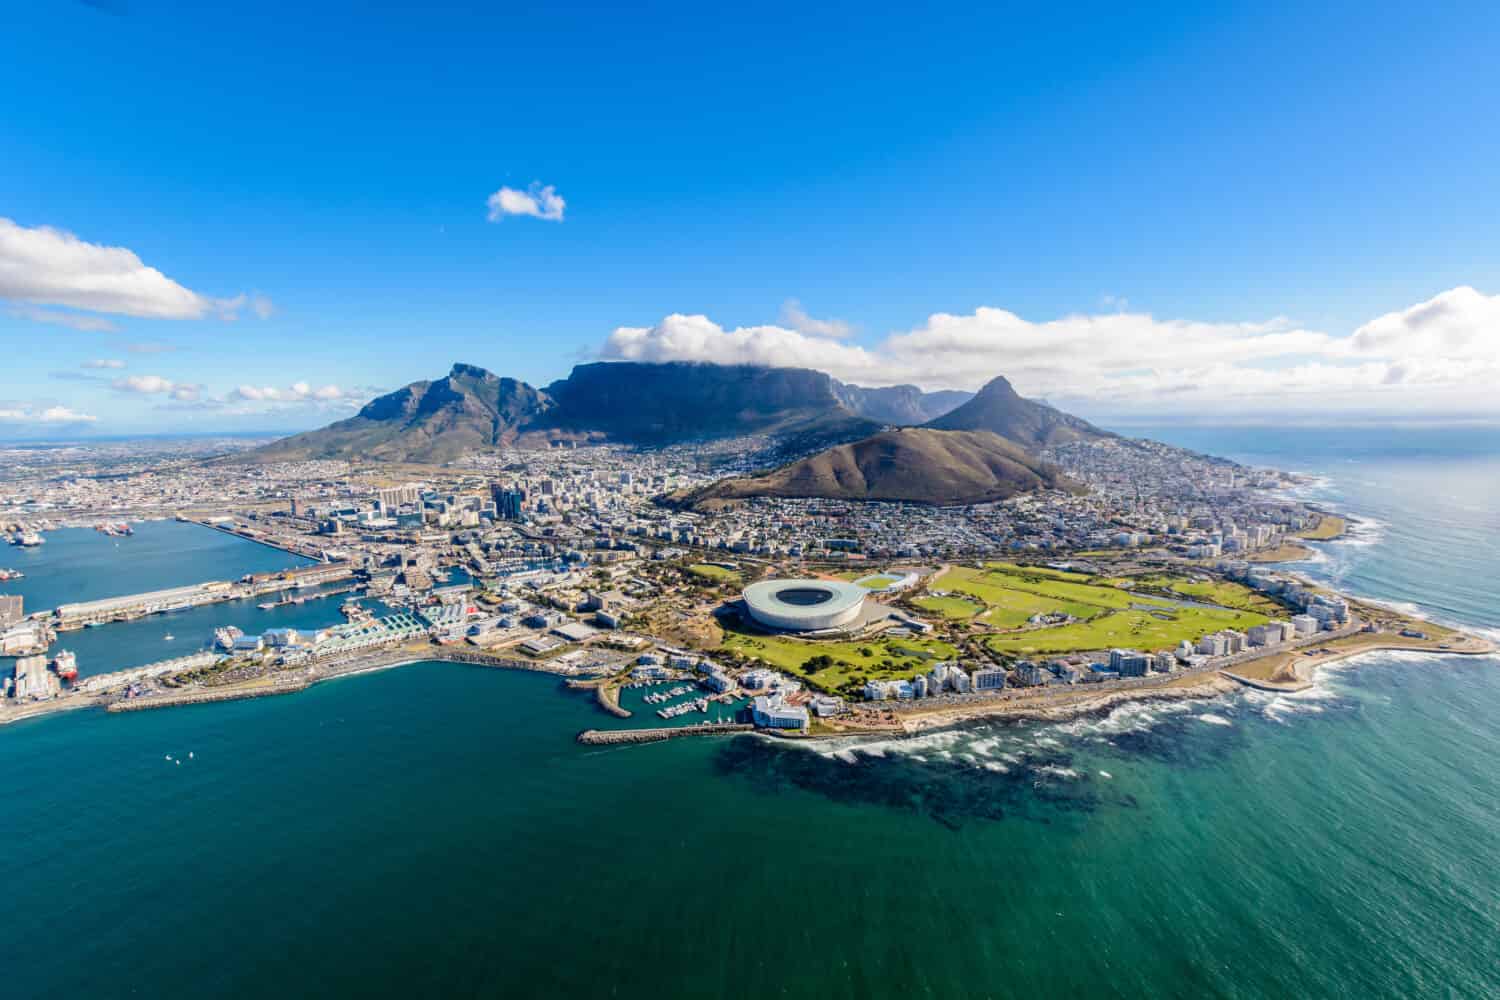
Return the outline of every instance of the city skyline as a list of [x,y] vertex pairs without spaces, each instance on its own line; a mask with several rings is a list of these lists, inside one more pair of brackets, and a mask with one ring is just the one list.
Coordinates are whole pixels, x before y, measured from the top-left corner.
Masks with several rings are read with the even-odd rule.
[[0,74],[16,101],[0,171],[0,333],[12,350],[0,382],[0,436],[305,430],[345,416],[373,396],[466,361],[543,386],[581,360],[701,360],[813,367],[855,384],[973,389],[993,375],[1093,419],[1301,417],[1310,420],[1496,418],[1487,386],[1500,372],[1500,281],[1489,176],[1497,141],[1473,123],[1498,80],[1482,45],[1491,8],[1439,20],[1398,12],[1302,12],[1021,15],[927,16],[805,14],[794,37],[765,22],[712,22],[664,9],[636,19],[561,10],[545,21],[380,14],[358,20],[290,10],[275,25],[202,10],[80,4],[19,14],[17,53]]

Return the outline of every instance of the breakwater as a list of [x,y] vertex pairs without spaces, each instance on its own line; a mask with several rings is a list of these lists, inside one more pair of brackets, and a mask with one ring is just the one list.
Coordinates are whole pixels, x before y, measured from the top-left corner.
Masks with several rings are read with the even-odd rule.
[[755,727],[747,723],[704,723],[690,726],[629,730],[599,730],[591,729],[580,732],[577,737],[577,743],[588,745],[619,745],[658,742],[679,737],[698,736],[727,735],[754,731]]
[[106,710],[113,713],[128,712],[189,705],[217,703],[293,693],[306,689],[311,684],[308,680],[300,678],[296,680],[262,685],[250,688],[204,689],[181,693],[119,700],[106,705]]

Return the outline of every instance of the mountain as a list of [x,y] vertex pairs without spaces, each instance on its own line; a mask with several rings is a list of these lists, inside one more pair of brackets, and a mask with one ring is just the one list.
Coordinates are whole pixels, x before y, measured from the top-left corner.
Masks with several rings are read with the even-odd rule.
[[878,429],[877,423],[860,416],[841,404],[830,375],[807,369],[681,362],[654,363],[608,362],[575,366],[568,378],[554,383],[545,390],[557,407],[537,425],[574,433],[602,433],[607,439],[638,444],[663,444],[689,440],[756,435],[801,438],[813,448],[829,442],[857,438]]
[[994,379],[972,398],[957,392],[924,393],[912,385],[870,389],[841,383],[824,373],[807,369],[681,362],[654,363],[612,362],[577,365],[567,377],[542,389],[465,364],[457,364],[440,380],[415,382],[372,401],[351,418],[244,453],[252,461],[283,461],[330,458],[438,464],[492,448],[542,446],[553,441],[595,441],[652,446],[744,436],[772,437],[785,453],[807,453],[870,437],[888,425],[924,424],[935,430],[989,430],[1031,452],[1062,441],[1105,434],[1084,421],[1017,395],[1003,378]]
[[908,426],[924,424],[949,412],[972,398],[974,394],[955,390],[924,392],[915,385],[902,385],[872,389],[834,381],[833,390],[840,403],[856,414],[881,423]]
[[858,416],[840,403],[826,374],[805,369],[680,363],[618,363],[583,364],[544,390],[465,364],[455,364],[447,376],[436,381],[419,381],[371,401],[353,417],[264,446],[241,456],[261,462],[334,458],[439,464],[494,447],[543,445],[554,440],[593,440],[645,445],[752,435],[775,436],[801,452],[862,437],[879,430],[881,423]]
[[671,500],[676,504],[709,511],[748,497],[821,498],[859,500],[905,501],[935,505],[964,505],[1004,499],[1022,492],[1046,488],[1072,488],[1072,484],[1057,469],[1027,453],[1024,449],[990,431],[945,431],[926,428],[907,428],[883,432],[853,443],[839,445],[757,477],[727,479]]
[[344,458],[441,463],[473,451],[514,443],[525,428],[551,410],[554,403],[543,393],[516,379],[498,377],[479,367],[456,363],[448,375],[436,381],[419,381],[369,402],[357,415],[324,428],[283,439],[246,454],[254,459],[268,461]]
[[1076,440],[1116,437],[1083,420],[1042,403],[1021,397],[1004,377],[996,377],[989,382],[971,399],[947,413],[925,424],[929,428],[941,430],[988,430],[1032,451]]

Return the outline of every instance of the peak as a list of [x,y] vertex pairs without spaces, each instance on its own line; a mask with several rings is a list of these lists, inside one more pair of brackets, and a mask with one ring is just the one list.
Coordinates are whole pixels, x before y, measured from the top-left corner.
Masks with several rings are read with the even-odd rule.
[[995,376],[979,390],[979,395],[989,395],[993,394],[1016,395],[1014,388],[1004,376]]
[[485,379],[492,379],[496,377],[487,370],[478,366],[455,362],[449,374],[449,378],[462,377]]

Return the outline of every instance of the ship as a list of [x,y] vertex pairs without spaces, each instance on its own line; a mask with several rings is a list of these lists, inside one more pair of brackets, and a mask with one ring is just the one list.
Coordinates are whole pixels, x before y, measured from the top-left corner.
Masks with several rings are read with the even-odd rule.
[[244,634],[240,628],[231,625],[216,629],[214,633],[215,645],[219,648],[227,650],[232,649],[236,640]]
[[20,580],[24,578],[24,574],[19,570],[4,569],[0,567],[0,582]]
[[75,654],[70,651],[62,650],[57,653],[52,662],[53,669],[62,680],[70,682],[76,679],[78,675]]
[[32,547],[44,544],[45,540],[39,533],[29,530],[24,530],[16,533],[10,543],[24,547]]

